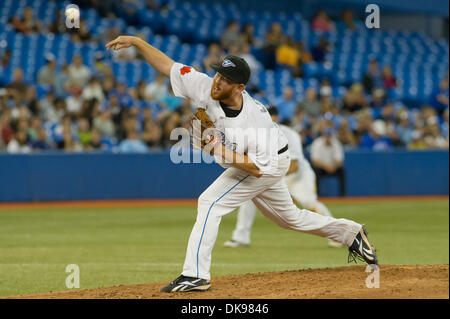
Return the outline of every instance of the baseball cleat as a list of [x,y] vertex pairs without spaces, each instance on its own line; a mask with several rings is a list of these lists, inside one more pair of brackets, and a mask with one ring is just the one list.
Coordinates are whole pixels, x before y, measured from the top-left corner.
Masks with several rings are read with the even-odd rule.
[[329,239],[328,244],[329,247],[335,248],[339,248],[343,247],[343,244],[340,243],[336,241]]
[[241,243],[232,239],[227,241],[224,244],[225,247],[235,248],[236,247],[247,247],[250,245],[248,244]]
[[201,278],[189,277],[181,275],[173,281],[168,285],[160,289],[160,291],[169,293],[172,292],[179,292],[200,291],[208,291],[211,286],[210,281]]
[[363,226],[357,235],[351,246],[349,247],[349,251],[348,262],[356,262],[356,258],[357,259],[364,261],[368,264],[373,264],[378,265],[378,261],[375,252],[375,250],[368,240],[367,232],[364,226]]

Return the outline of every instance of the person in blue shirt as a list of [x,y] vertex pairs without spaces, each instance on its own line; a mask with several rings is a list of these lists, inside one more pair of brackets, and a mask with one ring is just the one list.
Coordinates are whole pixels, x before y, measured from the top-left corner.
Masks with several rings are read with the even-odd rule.
[[292,87],[288,87],[283,90],[283,96],[279,97],[274,103],[278,111],[279,115],[279,121],[282,122],[286,120],[291,120],[294,118],[296,107],[296,102],[294,98],[294,93]]
[[431,100],[430,103],[433,108],[438,112],[438,114],[442,115],[445,109],[449,107],[449,81],[448,77],[443,79],[439,82],[439,87],[435,90],[431,96]]
[[144,142],[138,139],[138,134],[136,130],[132,129],[128,131],[127,138],[120,143],[119,146],[119,152],[122,153],[144,153],[148,152],[148,149]]
[[360,145],[361,148],[367,148],[371,149],[375,151],[381,151],[389,149],[393,147],[393,144],[390,138],[386,136],[387,132],[386,126],[383,120],[377,120],[372,123],[371,129],[370,127],[369,133],[366,134],[361,138]]

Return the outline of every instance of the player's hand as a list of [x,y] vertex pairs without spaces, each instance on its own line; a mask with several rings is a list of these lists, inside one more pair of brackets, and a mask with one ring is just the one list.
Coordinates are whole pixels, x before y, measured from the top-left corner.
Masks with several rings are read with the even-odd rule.
[[115,50],[119,50],[123,48],[127,48],[133,45],[133,36],[120,36],[106,44],[106,49],[108,49],[108,50],[112,48]]

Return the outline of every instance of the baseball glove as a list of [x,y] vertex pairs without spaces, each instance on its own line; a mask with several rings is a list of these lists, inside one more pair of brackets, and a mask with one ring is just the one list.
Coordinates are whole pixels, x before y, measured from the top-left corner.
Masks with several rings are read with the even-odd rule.
[[197,108],[191,120],[192,138],[192,143],[193,147],[199,149],[203,149],[207,147],[209,152],[212,153],[218,139],[215,135],[214,124],[207,114],[205,109],[201,108]]

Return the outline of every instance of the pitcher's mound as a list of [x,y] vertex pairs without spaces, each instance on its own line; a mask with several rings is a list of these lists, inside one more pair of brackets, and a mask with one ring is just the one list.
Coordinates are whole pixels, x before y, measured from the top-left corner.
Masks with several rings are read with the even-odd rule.
[[[176,293],[159,293],[160,288],[169,282],[97,288],[44,293],[29,295],[14,296],[13,298],[63,298],[80,298],[84,299],[101,298],[166,299],[192,299],[196,298],[207,299],[232,299],[237,298],[262,299],[266,298],[275,299],[344,298],[369,298],[373,299],[384,298],[449,298],[449,264],[445,265],[381,265],[379,269],[379,288],[366,288],[366,281],[374,285],[376,279],[374,274],[365,272],[367,266],[351,266],[335,268],[311,269],[291,271],[235,275],[212,278],[212,288],[206,292]],[[372,278],[366,278],[372,274]]]

